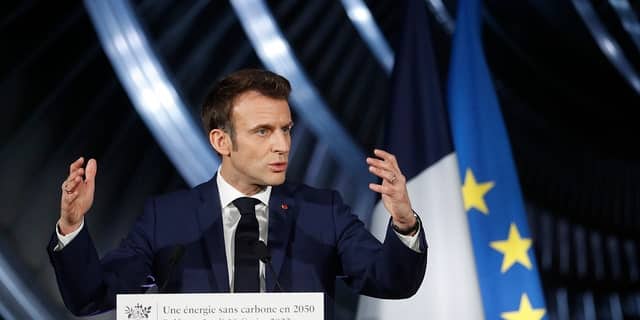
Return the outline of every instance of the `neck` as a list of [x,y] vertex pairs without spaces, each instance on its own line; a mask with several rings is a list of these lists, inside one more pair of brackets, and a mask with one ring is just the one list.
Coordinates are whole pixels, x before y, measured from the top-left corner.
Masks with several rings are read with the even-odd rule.
[[250,196],[254,195],[266,188],[262,185],[252,184],[244,182],[237,176],[229,173],[232,170],[225,170],[225,167],[223,163],[220,172],[220,174],[224,180],[237,190],[245,195]]

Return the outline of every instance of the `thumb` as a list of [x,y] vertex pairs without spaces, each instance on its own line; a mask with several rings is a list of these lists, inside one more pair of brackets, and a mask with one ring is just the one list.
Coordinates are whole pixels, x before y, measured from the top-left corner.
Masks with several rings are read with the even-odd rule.
[[85,182],[90,185],[93,185],[95,181],[95,177],[97,172],[97,163],[95,159],[90,159],[87,164],[85,171],[85,178],[86,176]]

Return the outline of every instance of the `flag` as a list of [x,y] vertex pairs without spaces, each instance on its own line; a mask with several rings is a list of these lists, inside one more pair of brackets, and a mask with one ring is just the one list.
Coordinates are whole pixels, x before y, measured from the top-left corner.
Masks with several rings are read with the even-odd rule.
[[[392,78],[391,100],[386,135],[386,149],[395,155],[406,178],[412,206],[421,219],[429,247],[426,276],[417,294],[407,300],[384,300],[361,296],[358,308],[357,318],[362,320],[385,319],[399,319],[409,316],[413,319],[481,319],[483,314],[467,218],[463,205],[457,161],[452,142],[446,109],[443,102],[431,39],[425,1],[409,0],[406,4],[405,17]],[[382,241],[390,217],[380,202],[374,210],[370,227],[372,233]]]
[[481,0],[459,0],[458,11],[449,72],[448,95],[450,123],[461,175],[464,206],[469,222],[478,277],[483,300],[485,319],[516,319],[539,320],[546,316],[545,303],[540,284],[531,237],[528,226],[515,166],[512,157],[510,145],[488,67],[484,56],[481,39]]

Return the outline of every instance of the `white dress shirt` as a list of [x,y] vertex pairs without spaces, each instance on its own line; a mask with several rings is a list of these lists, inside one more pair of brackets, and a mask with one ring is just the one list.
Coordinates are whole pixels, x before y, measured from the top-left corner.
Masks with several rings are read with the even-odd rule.
[[[216,181],[219,193],[221,212],[222,216],[225,247],[230,290],[234,292],[234,267],[235,245],[235,232],[241,216],[239,211],[232,202],[239,197],[248,197],[236,189],[222,178],[219,167]],[[271,185],[250,197],[260,201],[255,208],[259,229],[259,239],[268,245],[268,208],[270,196],[272,189]],[[72,241],[84,226],[84,219],[78,229],[66,235],[61,235],[56,224],[56,231],[59,241],[54,251],[61,250]],[[420,235],[420,230],[414,236],[406,236],[393,231],[405,245],[414,251],[421,252],[418,239]],[[259,265],[260,291],[265,293],[265,265],[260,260]]]
[[[239,211],[232,202],[237,199],[243,197],[247,197],[228,183],[222,176],[219,168],[216,180],[219,193],[220,203],[222,213],[223,229],[227,262],[227,267],[231,292],[234,292],[235,246],[235,234],[241,215]],[[268,185],[265,189],[249,197],[257,199],[261,202],[256,205],[255,209],[259,230],[259,239],[268,245],[268,205],[272,187]],[[265,264],[260,260],[259,265],[260,292],[265,292]]]

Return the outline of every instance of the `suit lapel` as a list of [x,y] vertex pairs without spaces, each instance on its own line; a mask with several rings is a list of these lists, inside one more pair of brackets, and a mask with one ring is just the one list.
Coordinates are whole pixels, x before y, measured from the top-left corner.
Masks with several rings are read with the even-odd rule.
[[198,209],[198,217],[200,224],[200,229],[209,257],[211,266],[218,289],[222,292],[230,292],[226,253],[223,228],[223,224],[218,190],[216,182],[216,174],[214,177],[200,187],[200,193],[201,203]]
[[[280,273],[290,241],[291,231],[294,225],[295,218],[297,214],[297,206],[293,199],[287,194],[282,186],[277,186],[272,189],[271,197],[269,201],[269,220],[268,243],[272,257],[272,264],[277,277],[279,277]],[[267,272],[266,283],[267,291],[272,292],[275,287],[275,282],[271,275]]]

